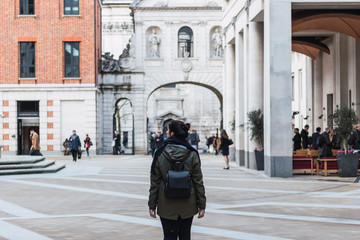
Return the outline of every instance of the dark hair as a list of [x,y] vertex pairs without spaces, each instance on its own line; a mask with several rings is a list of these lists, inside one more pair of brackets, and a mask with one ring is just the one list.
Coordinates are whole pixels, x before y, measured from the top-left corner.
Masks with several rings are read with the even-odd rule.
[[33,129],[31,129],[30,132],[32,131],[35,132],[35,130]]
[[294,128],[294,130],[299,131],[299,128]]
[[319,128],[318,126],[316,129],[317,132],[320,132],[321,130],[320,126]]
[[228,136],[225,130],[223,128],[221,131],[221,138],[229,139],[228,138]]
[[309,128],[309,125],[305,125],[304,128]]
[[177,120],[172,120],[169,125],[169,132],[173,132],[176,137],[187,138],[188,136],[188,132],[190,128],[191,125],[188,123],[185,124],[183,121]]

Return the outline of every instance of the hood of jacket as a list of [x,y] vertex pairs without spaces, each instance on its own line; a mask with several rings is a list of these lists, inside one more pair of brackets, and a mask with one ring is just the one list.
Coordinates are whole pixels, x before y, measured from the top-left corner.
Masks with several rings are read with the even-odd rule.
[[181,162],[185,160],[189,155],[191,152],[191,150],[187,149],[185,146],[172,144],[168,144],[164,149],[162,153],[168,159],[173,162],[181,161]]

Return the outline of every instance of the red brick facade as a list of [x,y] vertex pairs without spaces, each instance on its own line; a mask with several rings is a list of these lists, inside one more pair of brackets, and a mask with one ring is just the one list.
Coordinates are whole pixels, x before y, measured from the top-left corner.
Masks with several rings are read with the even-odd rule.
[[[0,55],[0,84],[48,84],[97,83],[98,61],[100,59],[101,47],[101,8],[99,0],[79,0],[79,15],[74,16],[70,15],[64,16],[64,0],[35,0],[35,16],[19,16],[19,0],[7,0],[0,3],[2,11],[0,15],[1,28]],[[80,79],[64,79],[64,41],[80,41]],[[35,79],[20,79],[20,42],[29,42],[27,41],[35,42]],[[5,106],[5,100],[2,105]]]

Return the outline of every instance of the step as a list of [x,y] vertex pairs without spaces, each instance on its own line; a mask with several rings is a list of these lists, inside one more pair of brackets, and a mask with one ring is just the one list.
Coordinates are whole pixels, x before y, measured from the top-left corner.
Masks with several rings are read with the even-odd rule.
[[17,169],[22,169],[39,168],[45,168],[51,165],[55,164],[55,160],[44,160],[39,162],[28,164],[14,164],[4,165],[0,165],[0,170]]
[[21,169],[2,170],[0,170],[0,175],[6,175],[23,174],[29,174],[48,173],[54,173],[64,168],[65,168],[66,165],[64,164],[53,164],[45,168],[39,168]]
[[36,163],[45,160],[45,157],[43,156],[7,156],[5,157],[1,157],[0,160],[0,165],[21,164],[27,164]]

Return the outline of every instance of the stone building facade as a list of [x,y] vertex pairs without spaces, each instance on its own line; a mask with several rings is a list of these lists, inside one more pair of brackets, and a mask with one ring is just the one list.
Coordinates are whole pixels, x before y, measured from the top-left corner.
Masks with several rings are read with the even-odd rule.
[[[135,1],[130,5],[135,25],[135,33],[129,43],[129,55],[127,59],[119,58],[120,69],[102,73],[100,79],[100,88],[102,93],[103,131],[103,153],[111,153],[111,136],[114,129],[113,118],[117,102],[122,99],[127,99],[131,100],[134,116],[134,136],[135,152],[147,152],[148,144],[147,142],[150,132],[162,131],[164,124],[170,119],[181,119],[191,122],[193,126],[201,135],[201,142],[205,144],[205,135],[216,132],[221,127],[222,109],[222,89],[223,77],[222,54],[221,1],[158,1],[148,0],[146,1]],[[116,55],[111,52],[112,58],[117,59]],[[126,56],[126,48],[121,55]],[[117,44],[112,47],[117,49]],[[189,56],[185,55],[189,51]]]
[[98,62],[101,51],[101,2],[81,0],[74,2],[72,6],[66,4],[72,1],[51,1],[35,0],[33,5],[24,1],[1,1],[0,5],[4,10],[0,17],[2,25],[1,35],[0,56],[1,63],[0,68],[0,110],[6,118],[0,119],[2,125],[0,129],[1,139],[5,154],[28,154],[30,145],[29,138],[29,129],[34,129],[39,133],[41,150],[45,154],[59,154],[62,150],[62,142],[71,135],[74,128],[82,140],[87,132],[93,140],[92,153],[96,150],[98,142],[98,130],[97,100],[99,96],[97,87],[98,75]]
[[[234,135],[235,143],[232,156],[240,165],[244,165],[249,168],[255,168],[254,147],[261,147],[256,142],[249,139],[249,131],[238,126],[246,121],[246,114],[253,109],[261,109],[264,113],[264,139],[265,173],[270,176],[277,177],[287,177],[292,175],[292,118],[294,110],[300,112],[295,118],[302,117],[302,121],[294,120],[300,125],[308,123],[312,130],[319,126],[323,128],[328,125],[332,125],[332,112],[342,104],[353,107],[358,113],[359,66],[360,6],[358,1],[334,1],[312,0],[297,1],[269,0],[240,1],[235,0],[223,1],[224,10],[223,23],[225,42],[225,88],[224,108],[225,128],[230,129],[227,119],[235,118],[236,130]],[[311,59],[300,59],[297,54],[292,54],[292,50],[310,57]],[[306,102],[299,105],[299,101]]]

